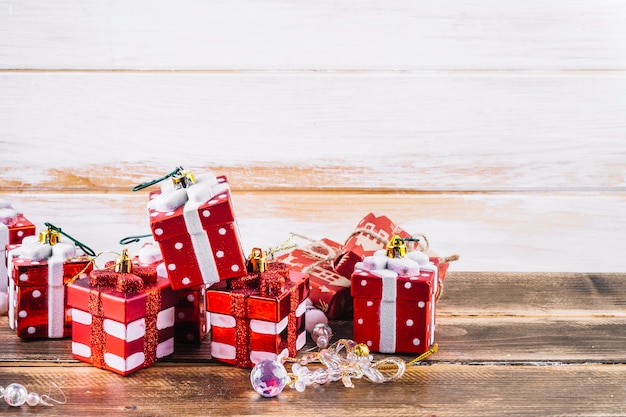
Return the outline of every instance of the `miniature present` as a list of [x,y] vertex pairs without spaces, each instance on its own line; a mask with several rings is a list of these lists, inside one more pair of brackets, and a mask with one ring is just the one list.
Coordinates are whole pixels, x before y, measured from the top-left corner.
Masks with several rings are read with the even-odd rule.
[[[210,330],[209,325],[208,313],[206,310],[206,285],[200,285],[199,287],[176,291],[178,298],[175,310],[175,341],[183,343],[193,343],[198,344],[202,342]],[[133,259],[133,266],[150,267],[156,270],[157,276],[168,279],[167,271],[158,245],[150,243],[147,243],[142,246],[137,255]]]
[[[276,261],[284,263],[295,270],[310,274],[310,298],[314,305],[326,314],[329,319],[338,319],[349,315],[352,310],[352,298],[350,294],[350,275],[344,276],[335,271],[333,261],[342,252],[342,245],[329,239],[323,239],[294,249],[276,257]],[[353,263],[351,272],[355,269]]]
[[179,169],[173,173],[173,182],[164,182],[160,192],[152,193],[148,208],[152,233],[159,245],[166,265],[169,279],[174,290],[197,288],[203,285],[210,285],[224,279],[238,277],[245,273],[245,257],[243,253],[238,227],[235,219],[229,186],[225,176],[204,175],[196,177]]
[[244,368],[250,368],[264,359],[274,359],[279,355],[295,356],[306,343],[305,319],[306,301],[309,294],[309,278],[308,274],[290,270],[283,263],[270,262],[244,277],[216,284],[207,289],[207,309],[210,313],[212,339],[211,346],[211,354],[214,359]]
[[125,250],[120,260],[114,263],[108,262],[104,270],[94,270],[85,278],[79,279],[68,286],[68,302],[72,309],[72,353],[74,358],[122,375],[126,375],[151,365],[156,361],[174,353],[174,332],[176,295],[167,279],[158,277],[154,268],[135,266]]
[[175,341],[182,343],[200,344],[210,331],[210,315],[206,309],[206,285],[201,285],[200,287],[181,290],[177,291],[178,297],[178,301],[176,305],[175,332]]
[[439,285],[439,258],[430,258],[421,251],[407,252],[400,236],[394,236],[390,242],[387,249],[377,252],[372,256],[366,256],[362,262],[358,263],[352,275],[352,293],[354,304],[354,340],[367,344],[371,351],[387,353],[401,352],[408,353],[425,353],[434,342],[435,328],[435,308]]
[[59,233],[49,229],[40,233],[39,238],[32,236],[25,237],[21,245],[7,245],[7,260],[9,272],[9,325],[21,338],[61,338],[70,336],[72,328],[72,320],[70,310],[67,305],[67,294],[66,285],[74,278],[88,273],[93,268],[90,258],[78,255],[76,245],[59,242]]
[[340,274],[349,278],[354,269],[354,265],[359,262],[366,256],[372,255],[377,251],[385,248],[390,239],[393,235],[397,235],[403,238],[410,238],[410,234],[403,230],[399,226],[386,216],[378,216],[373,213],[369,213],[359,221],[353,232],[349,236],[343,246],[342,252],[335,260],[335,270]]
[[[24,237],[36,235],[36,226],[21,214],[14,210],[8,202],[0,200],[0,247],[3,253],[8,245],[21,244]],[[8,293],[8,276],[6,259],[0,260],[0,292]]]

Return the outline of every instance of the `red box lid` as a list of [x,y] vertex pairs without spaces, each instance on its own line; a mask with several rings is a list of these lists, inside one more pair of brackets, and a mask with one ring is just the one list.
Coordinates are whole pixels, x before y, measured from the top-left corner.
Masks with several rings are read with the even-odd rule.
[[112,287],[91,287],[89,283],[90,279],[88,277],[77,280],[68,285],[68,306],[82,310],[93,314],[90,308],[90,294],[93,290],[99,292],[104,313],[104,317],[123,323],[128,323],[146,316],[146,308],[147,292],[151,290],[156,290],[161,291],[161,306],[160,310],[164,310],[175,305],[178,301],[178,297],[172,289],[168,280],[164,278],[158,278],[155,284],[146,285],[141,292],[128,294],[117,291]]
[[[25,258],[20,258],[20,263],[13,262],[13,271],[8,271],[14,275],[16,285],[20,287],[38,287],[48,285],[48,260],[35,261]],[[92,268],[87,266],[91,261],[86,257],[73,258],[66,259],[63,265],[63,280],[65,284],[84,269],[83,273],[89,273]]]
[[[233,208],[230,189],[225,189],[212,196],[207,194],[207,200],[198,207],[200,221],[204,230],[222,225],[235,222],[235,216]],[[161,241],[181,234],[185,234],[187,230],[183,215],[184,205],[170,212],[164,213],[157,210],[149,209],[151,230],[156,241]],[[227,178],[224,176],[217,176],[218,184],[227,184]],[[161,192],[151,192],[150,197],[157,196]],[[159,233],[155,232],[159,229]]]
[[305,273],[289,270],[289,280],[286,282],[284,291],[278,296],[263,296],[258,289],[243,288],[241,289],[229,289],[224,281],[213,285],[206,291],[207,299],[207,310],[212,313],[218,313],[232,316],[231,307],[232,295],[244,295],[247,299],[247,311],[248,315],[247,319],[256,319],[274,322],[278,322],[288,315],[291,310],[291,301],[288,295],[295,286],[297,287],[296,291],[299,303],[303,301],[309,296],[309,275]]
[[[429,300],[432,293],[435,287],[435,272],[426,270],[421,270],[419,276],[405,277],[407,276],[398,276],[396,279],[396,295],[397,300],[410,301],[422,301]],[[355,270],[351,278],[352,282],[351,293],[354,298],[381,299],[383,294],[383,278],[374,274],[370,271],[362,270]]]

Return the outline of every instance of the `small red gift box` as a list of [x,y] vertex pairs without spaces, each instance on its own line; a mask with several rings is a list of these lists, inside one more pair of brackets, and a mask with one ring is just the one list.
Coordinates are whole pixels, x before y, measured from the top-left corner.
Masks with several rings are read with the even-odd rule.
[[178,299],[167,279],[158,277],[152,268],[134,268],[130,272],[113,272],[109,270],[92,271],[89,277],[77,280],[68,286],[68,301],[72,309],[72,355],[77,359],[122,375],[126,375],[151,365],[156,361],[174,352],[175,305]]
[[[28,236],[32,236],[36,234],[36,226],[21,214],[14,210],[9,203],[0,200],[0,247],[4,251],[7,245],[21,244],[23,239]],[[0,292],[8,292],[7,265],[5,258],[0,263]]]
[[349,314],[352,309],[352,299],[350,293],[350,275],[354,269],[354,263],[349,275],[344,276],[334,271],[333,260],[341,253],[342,245],[329,239],[323,239],[305,246],[296,248],[276,257],[276,261],[285,263],[292,268],[310,274],[310,298],[314,305],[326,314],[329,319],[338,319]]
[[7,245],[7,258],[9,273],[9,325],[22,338],[58,338],[69,337],[71,333],[71,313],[67,303],[67,295],[66,284],[81,274],[86,274],[93,268],[90,259],[84,256],[77,256],[77,250],[73,244],[59,243],[53,244],[40,242],[36,236],[27,236],[21,245]]
[[[254,273],[242,278],[216,284],[207,289],[207,309],[210,313],[212,341],[211,346],[211,354],[214,359],[244,368],[250,368],[264,359],[274,359],[280,354],[296,355],[306,342],[306,336],[304,314],[306,307],[305,302],[309,294],[309,275],[304,273],[288,270],[283,266],[279,270],[270,263],[269,270],[260,274]],[[251,277],[256,282],[246,283]]]
[[353,319],[354,331],[353,337],[355,341],[367,344],[371,351],[387,353],[401,352],[408,353],[425,353],[434,342],[435,328],[435,307],[439,283],[439,258],[429,258],[417,250],[413,256],[410,251],[405,258],[390,258],[382,251],[373,256],[366,257],[363,262],[359,263],[351,277],[354,306],[354,315]]
[[398,235],[403,238],[407,238],[411,235],[403,230],[394,222],[386,216],[378,216],[374,213],[370,213],[361,219],[353,231],[344,244],[342,252],[335,261],[335,269],[339,274],[349,277],[354,270],[354,265],[366,256],[370,256],[375,252],[385,248],[390,239],[394,235]]
[[[200,344],[209,332],[209,325],[208,314],[206,311],[206,289],[205,285],[201,285],[200,287],[176,291],[178,299],[175,310],[175,341],[183,343],[191,343]],[[145,243],[133,259],[133,264],[136,266],[152,268],[156,271],[157,276],[168,279],[166,268],[162,260],[162,256],[158,245],[150,243]]]
[[178,302],[176,306],[175,333],[175,341],[182,343],[200,344],[209,332],[210,328],[210,316],[206,309],[206,287],[203,285],[197,288],[181,290],[177,291],[178,297]]
[[152,233],[161,250],[173,290],[194,288],[215,283],[221,280],[240,276],[245,273],[245,260],[233,209],[230,190],[226,177],[222,176],[203,175],[197,177],[194,183],[178,188],[170,182],[164,183],[161,192],[152,193],[148,208]]

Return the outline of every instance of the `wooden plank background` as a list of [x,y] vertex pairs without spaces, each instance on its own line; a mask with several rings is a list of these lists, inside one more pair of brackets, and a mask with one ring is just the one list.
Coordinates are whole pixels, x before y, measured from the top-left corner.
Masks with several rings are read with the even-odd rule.
[[116,249],[117,238],[145,231],[144,195],[133,195],[127,190],[139,182],[162,175],[180,164],[198,173],[210,170],[230,177],[245,246],[274,245],[292,232],[342,241],[363,214],[372,211],[386,214],[412,231],[427,233],[439,254],[461,253],[462,258],[453,268],[469,271],[622,271],[626,268],[621,241],[626,229],[626,72],[626,5],[619,1],[454,1],[442,3],[421,1],[353,2],[346,0],[300,4],[278,0],[112,2],[93,4],[72,0],[54,0],[46,2],[0,1],[0,195],[37,222],[52,221],[90,242],[97,250]]
[[[225,410],[241,415],[397,415],[499,416],[503,415],[552,416],[624,415],[625,311],[626,155],[626,3],[619,0],[541,0],[359,1],[153,0],[93,2],[74,0],[0,0],[0,200],[8,200],[40,227],[48,220],[99,251],[118,250],[120,237],[148,232],[147,192],[131,193],[130,188],[182,165],[198,174],[210,171],[228,176],[245,248],[276,246],[292,232],[343,241],[363,215],[371,211],[388,215],[412,233],[425,233],[438,255],[460,254],[462,259],[452,264],[437,310],[437,341],[442,349],[423,366],[412,367],[400,381],[381,385],[359,381],[353,391],[336,382],[262,402],[249,388],[248,371],[209,362],[208,345],[178,347],[175,356],[124,379],[70,358],[68,340],[21,342],[0,318],[0,385],[18,381],[43,394],[53,382],[62,386],[69,403],[59,407],[33,409],[48,415],[172,415],[183,409],[191,415],[222,415]],[[351,336],[350,322],[332,323],[338,335]]]
[[85,239],[97,250],[117,249],[118,238],[147,230],[143,195],[131,195],[128,188],[182,165],[199,173],[209,170],[230,177],[245,247],[275,245],[293,231],[315,238],[328,237],[341,241],[369,210],[388,215],[411,231],[427,233],[437,253],[463,255],[452,269],[471,271],[622,271],[626,268],[622,242],[626,226],[626,25],[626,5],[619,1],[424,1],[354,2],[346,0],[307,3],[273,0],[111,2],[90,4],[74,0],[0,1],[0,196],[31,217],[40,226],[48,220]]

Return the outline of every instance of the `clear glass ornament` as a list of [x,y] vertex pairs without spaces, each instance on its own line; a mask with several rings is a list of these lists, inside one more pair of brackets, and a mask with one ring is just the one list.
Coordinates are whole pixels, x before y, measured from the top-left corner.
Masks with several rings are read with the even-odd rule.
[[324,323],[319,323],[315,325],[311,333],[312,340],[316,343],[318,347],[322,349],[328,347],[333,334],[331,327]]
[[274,360],[265,360],[260,362],[252,369],[250,377],[251,383],[254,389],[261,395],[265,397],[272,397],[277,396],[281,392],[290,380],[290,379],[284,366],[280,363]]
[[14,407],[18,407],[24,404],[26,401],[28,393],[26,388],[22,385],[17,383],[12,383],[5,388],[4,393],[4,398],[7,404]]
[[40,398],[39,394],[38,394],[34,392],[29,392],[26,398],[26,403],[30,406],[37,406],[40,402],[41,398]]

